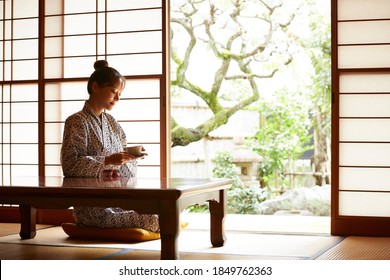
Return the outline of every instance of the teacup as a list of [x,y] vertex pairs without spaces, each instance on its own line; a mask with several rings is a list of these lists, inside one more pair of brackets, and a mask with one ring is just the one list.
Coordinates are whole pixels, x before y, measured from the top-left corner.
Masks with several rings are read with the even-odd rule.
[[142,156],[142,152],[143,148],[140,144],[139,146],[134,146],[128,147],[126,148],[126,152],[131,155],[138,157]]

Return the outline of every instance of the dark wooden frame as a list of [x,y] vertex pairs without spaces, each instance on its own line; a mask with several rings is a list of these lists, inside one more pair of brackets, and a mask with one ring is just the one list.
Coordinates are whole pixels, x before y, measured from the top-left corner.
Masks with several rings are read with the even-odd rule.
[[331,0],[331,24],[332,76],[332,149],[331,188],[331,234],[336,235],[388,236],[390,236],[390,218],[386,217],[345,216],[339,215],[339,166],[339,145],[340,141],[339,136],[339,78],[342,73],[363,72],[365,73],[390,72],[390,68],[378,68],[346,69],[338,69],[338,22],[337,13],[338,15],[337,4],[338,0]]

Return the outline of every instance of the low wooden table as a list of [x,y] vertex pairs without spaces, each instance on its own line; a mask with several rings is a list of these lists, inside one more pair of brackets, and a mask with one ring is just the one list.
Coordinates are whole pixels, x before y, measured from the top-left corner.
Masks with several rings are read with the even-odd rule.
[[0,188],[0,204],[10,204],[19,205],[21,220],[20,238],[25,239],[35,238],[36,232],[36,209],[66,209],[73,206],[118,207],[125,209],[131,209],[143,214],[158,214],[160,223],[161,245],[161,259],[179,259],[177,242],[180,231],[180,212],[190,205],[209,203],[211,221],[210,226],[211,243],[215,247],[223,246],[226,240],[224,232],[224,220],[226,213],[226,191],[231,185],[231,179],[182,179],[178,178],[166,179],[138,178],[120,178],[108,180],[93,178],[34,177],[14,177],[10,178],[3,178]]

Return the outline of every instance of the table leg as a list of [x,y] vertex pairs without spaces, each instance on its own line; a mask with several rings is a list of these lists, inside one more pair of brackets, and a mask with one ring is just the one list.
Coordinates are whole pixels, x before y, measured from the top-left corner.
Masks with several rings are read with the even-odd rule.
[[224,230],[224,221],[226,214],[226,197],[227,193],[225,189],[219,191],[219,198],[220,196],[219,202],[215,201],[209,201],[210,221],[210,232],[211,242],[214,247],[220,247],[224,245],[226,241],[226,238]]
[[178,202],[174,201],[167,200],[161,202],[161,207],[162,211],[160,212],[159,221],[160,226],[161,246],[161,260],[174,260],[179,259],[178,248],[178,238],[180,231],[180,212]]
[[20,215],[21,219],[21,226],[20,235],[21,239],[31,239],[35,237],[36,233],[36,208],[29,206],[24,205],[20,205],[19,208]]

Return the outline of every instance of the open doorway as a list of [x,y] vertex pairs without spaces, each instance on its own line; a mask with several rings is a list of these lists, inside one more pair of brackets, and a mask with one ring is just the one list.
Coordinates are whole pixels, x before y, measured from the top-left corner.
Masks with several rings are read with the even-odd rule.
[[[229,194],[227,211],[232,219],[239,219],[245,229],[257,228],[256,224],[261,225],[261,230],[270,231],[311,231],[309,223],[314,223],[317,233],[330,233],[330,140],[331,104],[330,1],[280,1],[269,3],[262,1],[191,1],[171,0],[171,81],[172,140],[171,163],[172,177],[228,177],[234,179],[234,185]],[[201,206],[189,210],[196,213],[204,211]],[[301,220],[303,226],[299,229],[290,226],[299,224]],[[250,215],[256,215],[257,222]],[[234,228],[238,224],[233,221]]]

